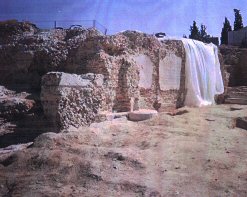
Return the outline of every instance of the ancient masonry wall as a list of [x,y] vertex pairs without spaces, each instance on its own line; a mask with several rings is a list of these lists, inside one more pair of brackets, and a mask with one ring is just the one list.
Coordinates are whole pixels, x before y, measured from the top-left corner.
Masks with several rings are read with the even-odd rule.
[[58,129],[66,129],[72,126],[77,128],[83,125],[88,125],[93,122],[94,122],[96,114],[98,113],[104,100],[103,87],[103,76],[90,73],[83,75],[78,75],[59,72],[50,72],[45,75],[42,79],[42,84],[41,99],[45,115],[52,121],[54,127]]
[[95,73],[104,75],[104,91],[106,100],[102,107],[101,111],[115,111],[119,112],[126,111],[130,111],[132,105],[134,110],[141,109],[155,109],[161,111],[177,108],[183,105],[185,89],[184,84],[185,78],[184,74],[185,54],[183,46],[181,41],[159,41],[153,36],[135,32],[128,31],[113,36],[105,37],[100,36],[95,38],[87,39],[74,51],[74,59],[70,63],[74,65],[67,64],[70,69],[72,68],[78,73]]
[[[123,112],[141,109],[155,109],[159,111],[165,111],[179,107],[183,105],[185,94],[185,75],[184,71],[185,63],[185,52],[181,41],[160,41],[153,36],[134,32],[126,32],[108,37],[100,36],[86,39],[75,49],[70,52],[70,58],[64,68],[68,72],[75,72],[79,75],[64,73],[49,73],[44,76],[42,80],[42,91],[41,98],[45,114],[52,119],[59,128],[66,128],[70,125],[76,127],[89,124],[106,112]],[[94,79],[99,77],[101,75],[101,84],[95,85]],[[93,74],[84,74],[86,73],[95,73]]]
[[[31,24],[20,23],[11,25],[11,29],[5,25],[0,34],[0,60],[0,79],[1,85],[6,85],[22,91],[34,91],[39,94],[41,87],[41,99],[45,115],[58,127],[66,128],[70,125],[76,127],[89,124],[94,121],[97,115],[103,112],[118,112],[142,109],[155,109],[159,111],[164,111],[183,106],[185,95],[185,51],[181,41],[171,40],[159,41],[155,36],[133,31],[126,31],[110,36],[102,35],[94,29],[77,29],[65,30],[59,29],[47,31],[41,31]],[[245,51],[238,49],[221,50],[228,71],[230,70],[229,84],[242,84],[246,83],[247,70],[245,65],[246,59]],[[99,86],[97,80],[101,81]],[[41,84],[42,75],[43,79]]]
[[222,60],[221,65],[224,65],[222,69],[222,72],[226,70],[226,75],[228,76],[223,77],[224,80],[227,79],[226,84],[227,82],[226,86],[246,86],[247,84],[247,63],[246,65],[247,59],[247,49],[243,48],[225,46],[221,46],[220,49],[220,53],[222,57]]
[[182,41],[176,41],[166,40],[163,44],[160,51],[159,58],[159,95],[159,99],[161,104],[160,111],[164,111],[175,108],[182,107],[184,103],[186,93],[185,84],[185,52]]

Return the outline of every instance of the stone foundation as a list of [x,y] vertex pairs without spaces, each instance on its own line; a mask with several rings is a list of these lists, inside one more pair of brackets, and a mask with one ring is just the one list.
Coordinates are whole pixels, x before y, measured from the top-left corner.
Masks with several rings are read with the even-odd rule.
[[80,75],[70,74],[58,72],[51,72],[43,76],[42,81],[41,99],[45,115],[53,122],[53,126],[57,127],[59,129],[66,129],[72,126],[77,128],[83,125],[88,125],[93,122],[94,122],[96,114],[99,112],[104,102],[103,85],[103,76],[89,73],[84,75]]

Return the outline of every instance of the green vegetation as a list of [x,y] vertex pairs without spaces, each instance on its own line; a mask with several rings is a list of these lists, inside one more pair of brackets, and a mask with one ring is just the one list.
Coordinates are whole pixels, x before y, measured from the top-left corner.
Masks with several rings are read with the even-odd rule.
[[194,39],[199,40],[200,35],[199,30],[195,21],[193,21],[193,25],[191,26],[190,27],[190,32],[191,32],[189,36],[190,39]]
[[193,24],[194,25],[190,26],[190,32],[191,32],[189,36],[190,39],[193,39],[208,43],[210,38],[211,38],[211,36],[207,34],[206,30],[206,26],[202,24],[201,23],[200,31],[199,28],[197,26],[196,22],[194,21],[193,20]]
[[[224,20],[223,27],[221,33],[221,44],[226,44],[227,46],[228,42],[228,32],[233,30],[232,29],[232,28],[228,19],[227,18],[226,16],[225,18],[225,22]],[[240,12],[240,10],[236,9],[234,9],[235,18],[234,23],[234,31],[237,31],[243,28],[243,23],[242,16]],[[244,39],[242,45],[247,46],[247,41],[245,40]]]
[[226,44],[227,46],[228,42],[228,32],[233,30],[232,29],[232,28],[228,19],[227,18],[226,16],[225,18],[225,22],[224,22],[221,34],[221,44]]
[[235,9],[234,10],[235,16],[234,27],[234,31],[236,31],[243,28],[243,24],[242,17],[240,11],[241,10]]

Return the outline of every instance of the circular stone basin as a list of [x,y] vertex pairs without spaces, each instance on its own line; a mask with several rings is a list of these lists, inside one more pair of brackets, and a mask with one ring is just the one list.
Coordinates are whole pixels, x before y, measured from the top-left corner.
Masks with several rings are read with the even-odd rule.
[[152,110],[142,109],[141,110],[130,112],[129,112],[128,116],[129,120],[134,121],[141,121],[146,120],[158,115],[158,112],[156,110]]

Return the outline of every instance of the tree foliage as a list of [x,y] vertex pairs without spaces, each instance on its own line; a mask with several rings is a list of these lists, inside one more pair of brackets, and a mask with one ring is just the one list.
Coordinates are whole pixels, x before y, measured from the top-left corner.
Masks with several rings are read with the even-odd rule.
[[200,37],[204,37],[207,36],[206,30],[206,26],[202,24],[201,23],[200,36]]
[[233,30],[232,29],[232,28],[228,19],[226,18],[228,17],[225,17],[225,21],[223,25],[223,27],[221,33],[221,44],[226,44],[227,46],[228,42],[228,32]]
[[195,21],[193,21],[193,25],[191,26],[190,27],[190,33],[189,37],[190,39],[194,39],[198,40],[200,36],[200,34],[199,30]]
[[236,31],[243,28],[243,24],[242,17],[240,11],[241,10],[235,9],[234,10],[235,16],[234,27],[234,31]]
[[201,41],[205,41],[206,39],[210,37],[207,33],[206,30],[207,29],[205,25],[201,24],[200,33],[200,39]]
[[200,28],[200,32],[197,26],[195,21],[193,21],[193,25],[191,26],[190,27],[190,32],[191,32],[189,36],[190,39],[193,39],[198,40],[203,42],[207,42],[207,41],[210,37],[211,36],[207,34],[206,29],[207,29],[205,25],[201,24]]

